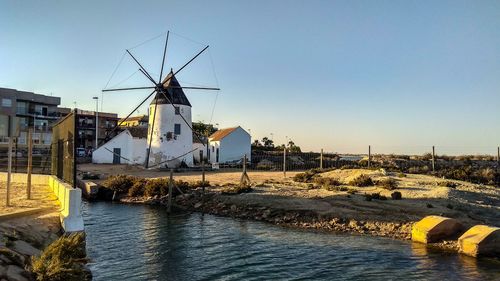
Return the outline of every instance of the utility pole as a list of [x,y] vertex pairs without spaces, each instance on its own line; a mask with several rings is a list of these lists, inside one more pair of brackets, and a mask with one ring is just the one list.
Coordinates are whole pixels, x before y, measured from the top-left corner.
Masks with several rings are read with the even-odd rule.
[[435,172],[435,148],[436,147],[432,146],[432,171]]
[[95,146],[94,150],[97,149],[98,145],[98,136],[99,132],[98,127],[98,98],[99,97],[95,96],[93,98],[96,102],[96,110],[95,114],[96,118],[96,124],[95,141]]
[[27,138],[28,144],[28,158],[27,177],[27,198],[28,200],[31,199],[31,185],[32,165],[32,143],[33,145],[32,138],[32,130],[30,127],[28,130],[28,140]]

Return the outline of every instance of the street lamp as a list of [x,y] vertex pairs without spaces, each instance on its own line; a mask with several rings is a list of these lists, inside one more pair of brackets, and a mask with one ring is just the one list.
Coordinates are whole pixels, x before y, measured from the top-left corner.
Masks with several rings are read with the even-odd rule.
[[96,101],[96,110],[95,114],[96,118],[95,124],[96,122],[95,142],[95,149],[93,150],[97,149],[98,143],[98,132],[99,134],[98,127],[98,97],[96,96],[92,98]]

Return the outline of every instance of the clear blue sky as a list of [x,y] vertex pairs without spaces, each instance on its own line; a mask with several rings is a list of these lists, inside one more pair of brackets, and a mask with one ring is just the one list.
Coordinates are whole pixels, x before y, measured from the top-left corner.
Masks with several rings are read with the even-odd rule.
[[[210,45],[210,51],[179,74],[180,83],[221,87],[212,121],[222,127],[240,125],[258,138],[272,134],[276,143],[283,143],[287,135],[304,149],[346,152],[364,152],[368,144],[372,144],[374,152],[423,153],[436,144],[438,153],[494,153],[500,142],[500,1],[166,1],[1,1],[0,6],[0,86],[61,96],[63,106],[94,109],[93,95],[98,97],[128,47],[157,77],[164,36],[167,30],[172,30],[167,66],[177,68],[203,47],[199,42]],[[147,95],[146,91],[104,94],[104,110],[124,115]],[[217,93],[189,91],[188,95],[193,105],[193,120],[209,121]],[[138,70],[126,56],[108,87],[116,84]],[[148,85],[148,81],[136,74],[118,86]],[[139,47],[134,46],[155,37]],[[147,113],[144,107],[138,113]]]

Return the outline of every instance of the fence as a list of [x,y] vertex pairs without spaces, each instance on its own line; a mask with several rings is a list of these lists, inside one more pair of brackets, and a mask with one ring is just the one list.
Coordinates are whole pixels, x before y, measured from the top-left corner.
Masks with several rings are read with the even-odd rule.
[[76,133],[76,114],[74,110],[53,126],[52,142],[51,145],[51,174],[57,176],[57,178],[61,179],[73,186],[76,184],[76,163],[75,159],[76,153],[75,141]]
[[[37,174],[50,174],[51,170],[51,145],[34,145],[32,152],[32,173]],[[28,147],[25,145],[20,145],[14,144],[12,152],[12,172],[17,173],[27,173],[28,168],[29,156]],[[6,172],[8,168],[8,147],[0,147],[0,172]]]

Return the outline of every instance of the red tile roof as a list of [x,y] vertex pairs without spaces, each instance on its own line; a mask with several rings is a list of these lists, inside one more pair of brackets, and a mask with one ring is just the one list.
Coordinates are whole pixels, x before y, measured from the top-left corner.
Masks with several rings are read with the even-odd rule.
[[212,141],[219,141],[228,135],[232,133],[232,132],[238,128],[239,127],[234,127],[232,128],[220,129],[211,135],[209,138]]

